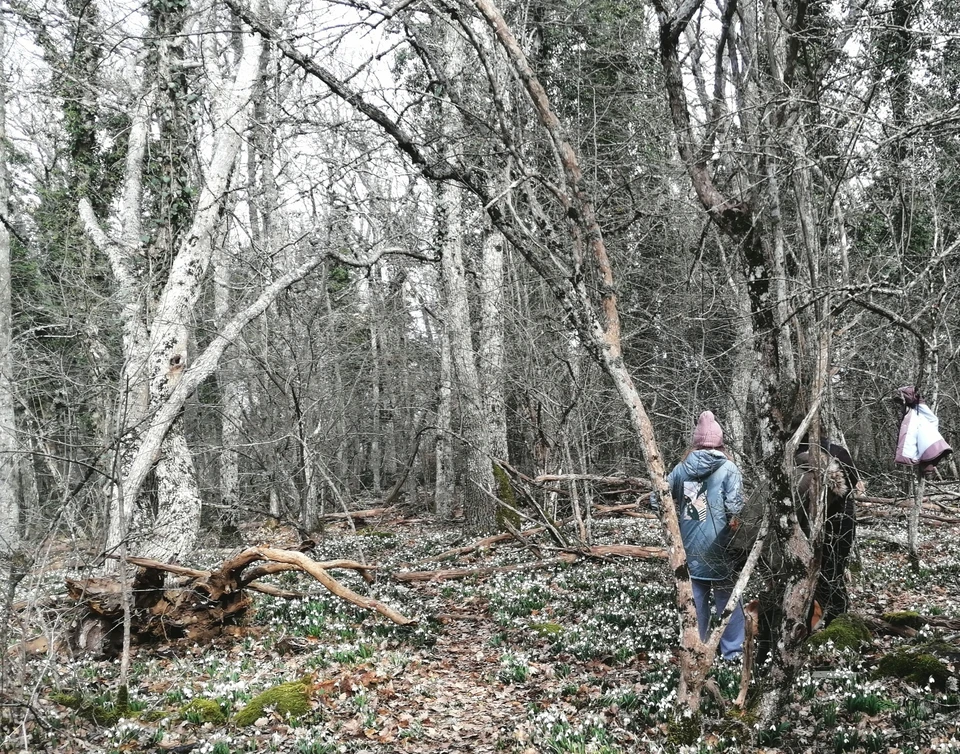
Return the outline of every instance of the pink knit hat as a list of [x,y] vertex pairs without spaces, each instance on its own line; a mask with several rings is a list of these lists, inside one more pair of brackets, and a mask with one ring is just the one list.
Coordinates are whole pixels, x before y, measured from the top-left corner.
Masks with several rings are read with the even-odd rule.
[[693,433],[691,443],[694,449],[702,449],[719,448],[723,447],[723,431],[711,411],[704,411],[700,415]]

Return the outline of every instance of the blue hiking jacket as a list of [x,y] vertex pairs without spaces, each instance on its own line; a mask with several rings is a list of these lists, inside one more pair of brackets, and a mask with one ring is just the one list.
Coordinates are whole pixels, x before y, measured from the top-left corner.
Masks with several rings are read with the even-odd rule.
[[682,540],[686,554],[691,578],[708,581],[729,580],[737,574],[736,558],[729,550],[728,546],[733,534],[728,522],[741,513],[744,503],[741,472],[720,450],[695,450],[672,469],[667,478],[677,510]]

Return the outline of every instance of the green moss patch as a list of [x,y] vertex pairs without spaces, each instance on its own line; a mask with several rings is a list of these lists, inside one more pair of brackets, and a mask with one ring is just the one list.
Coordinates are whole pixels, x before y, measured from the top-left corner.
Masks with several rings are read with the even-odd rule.
[[837,617],[823,630],[810,637],[808,644],[815,647],[821,647],[830,642],[838,649],[847,649],[856,650],[862,645],[871,641],[872,635],[863,620],[858,616],[847,613]]
[[896,611],[883,614],[882,619],[891,625],[918,629],[922,628],[925,623],[924,619],[915,611]]
[[900,650],[884,656],[880,661],[876,673],[881,676],[899,678],[920,685],[931,684],[940,689],[945,689],[950,673],[945,664],[933,655],[922,651]]
[[509,523],[512,527],[519,529],[521,525],[521,519],[517,509],[517,500],[508,475],[499,465],[493,463],[492,468],[496,486],[498,499],[507,505],[497,507],[496,518],[498,527],[501,531],[506,529],[504,522]]
[[198,698],[192,700],[181,708],[181,714],[182,718],[196,724],[211,723],[217,725],[223,725],[226,721],[226,716],[217,701],[210,699]]
[[[75,710],[80,716],[102,726],[111,726],[116,724],[121,718],[129,715],[129,707],[127,703],[122,704],[104,701],[100,698],[85,697],[79,693],[59,692],[50,693],[50,699],[58,704]],[[120,698],[126,701],[126,696],[121,694]]]
[[288,717],[300,717],[308,713],[311,709],[310,700],[312,685],[306,680],[285,683],[271,688],[258,695],[247,704],[235,715],[233,722],[240,727],[250,725],[263,716],[268,708]]

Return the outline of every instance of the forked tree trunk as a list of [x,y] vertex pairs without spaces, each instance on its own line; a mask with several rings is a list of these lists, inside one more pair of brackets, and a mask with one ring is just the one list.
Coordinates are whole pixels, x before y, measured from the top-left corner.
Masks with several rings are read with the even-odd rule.
[[[107,236],[87,199],[81,199],[80,211],[90,235],[110,259],[118,286],[124,324],[125,369],[120,391],[127,411],[121,412],[123,445],[118,453],[114,483],[111,488],[111,507],[106,549],[112,550],[129,537],[135,552],[187,553],[196,537],[200,502],[187,443],[180,430],[173,427],[185,397],[172,403],[189,365],[187,349],[193,308],[200,295],[206,270],[212,257],[211,234],[217,222],[241,144],[249,99],[257,74],[261,44],[257,36],[246,33],[234,81],[220,90],[213,108],[215,115],[212,151],[194,216],[180,243],[149,324],[143,303],[147,281],[138,278],[136,259],[139,251],[143,164],[150,119],[150,96],[137,98],[128,151],[120,220],[121,234],[118,242]],[[140,506],[140,489],[156,462],[163,489],[175,496],[161,501],[161,519],[155,521],[151,513]],[[153,532],[155,522],[161,526],[161,531]]]

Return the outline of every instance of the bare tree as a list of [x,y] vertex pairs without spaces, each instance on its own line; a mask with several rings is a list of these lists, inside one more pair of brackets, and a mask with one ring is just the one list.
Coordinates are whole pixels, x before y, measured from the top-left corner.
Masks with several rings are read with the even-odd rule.
[[[0,68],[0,562],[0,568],[7,579],[10,560],[20,545],[20,514],[18,498],[18,443],[16,427],[13,369],[13,338],[11,292],[11,239],[8,227],[10,220],[10,178],[8,172],[6,117],[6,75]],[[0,49],[5,49],[5,23],[0,19]]]
[[[778,562],[769,575],[767,612],[772,645],[778,648],[763,705],[764,720],[775,716],[798,667],[800,645],[810,630],[806,622],[824,552],[824,506],[822,493],[799,500],[792,489],[794,449],[805,430],[818,440],[830,431],[830,380],[834,362],[832,301],[840,275],[833,265],[833,230],[843,218],[837,204],[871,95],[856,90],[856,77],[833,77],[831,72],[844,65],[842,51],[848,40],[862,31],[862,7],[854,3],[843,5],[841,24],[829,23],[820,9],[802,2],[776,8],[753,3],[720,3],[717,18],[698,0],[675,4],[657,1],[661,59],[678,150],[694,192],[707,215],[732,246],[741,279],[745,280],[753,336],[759,364],[756,399],[759,406],[760,438],[769,482]],[[845,107],[844,139],[821,139],[819,108]],[[692,80],[701,97],[691,97],[686,82]],[[801,296],[794,282],[802,282],[808,294]]]

